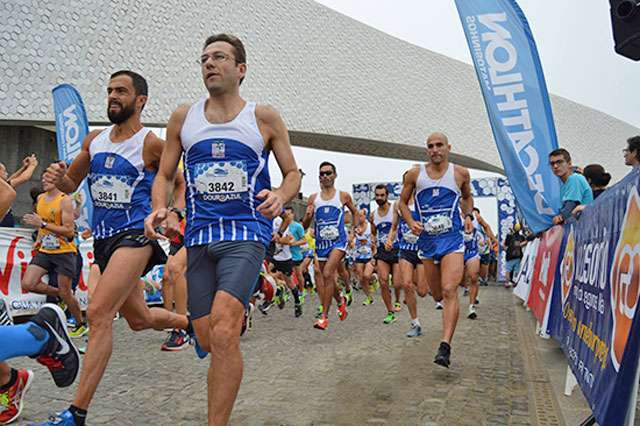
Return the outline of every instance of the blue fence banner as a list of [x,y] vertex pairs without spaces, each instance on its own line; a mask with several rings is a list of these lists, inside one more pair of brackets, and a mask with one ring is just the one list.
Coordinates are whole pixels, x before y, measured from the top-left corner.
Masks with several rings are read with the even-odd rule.
[[[80,95],[74,87],[68,84],[61,84],[52,90],[54,105],[56,128],[58,155],[60,160],[68,164],[80,153],[83,141],[89,132],[88,120],[86,114],[83,102]],[[82,213],[80,218],[76,219],[79,229],[90,228],[93,206],[88,186],[85,179],[79,186],[77,192],[81,196],[82,204]]]
[[540,232],[552,227],[552,219],[560,205],[560,182],[553,174],[548,164],[548,153],[559,147],[546,86],[536,46],[526,18],[514,0],[455,0],[467,40],[497,146],[506,174],[523,216],[534,233]]
[[636,168],[620,182],[608,189],[584,210],[578,220],[570,219],[565,225],[559,261],[555,273],[549,316],[549,332],[562,347],[580,387],[600,425],[618,425],[633,424],[634,403],[637,390],[640,347],[640,320],[636,317],[640,288],[640,169]]

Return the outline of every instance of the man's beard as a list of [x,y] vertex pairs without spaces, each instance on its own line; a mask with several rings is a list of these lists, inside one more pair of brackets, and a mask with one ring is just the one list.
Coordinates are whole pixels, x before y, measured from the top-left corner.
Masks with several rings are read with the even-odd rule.
[[375,201],[379,206],[383,206],[388,201],[380,199],[375,199]]
[[125,106],[118,102],[113,102],[121,107],[120,111],[116,112],[112,111],[108,108],[108,117],[110,121],[114,124],[119,124],[124,122],[128,119],[135,114],[135,102],[133,102],[125,107]]

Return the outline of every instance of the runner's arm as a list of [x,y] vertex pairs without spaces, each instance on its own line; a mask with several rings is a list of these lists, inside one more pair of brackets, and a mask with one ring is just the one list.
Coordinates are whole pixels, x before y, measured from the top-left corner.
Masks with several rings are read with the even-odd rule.
[[304,229],[308,229],[313,218],[314,214],[314,208],[313,208],[316,196],[316,194],[313,194],[309,197],[307,207],[305,213],[302,223]]
[[373,220],[374,216],[374,212],[371,212],[369,216],[369,220],[371,232],[371,240],[377,247],[377,228],[375,225]]
[[480,214],[476,212],[475,215],[477,220],[483,228],[488,237],[492,240],[496,240],[496,238],[489,224],[484,220]]
[[399,201],[395,201],[392,206],[393,210],[393,215],[391,228],[387,242],[385,244],[385,248],[390,251],[392,247],[397,235],[399,222],[398,217]]
[[102,130],[94,130],[87,135],[82,144],[81,150],[69,167],[63,161],[51,164],[44,173],[43,178],[46,181],[55,185],[61,191],[67,193],[71,193],[75,192],[82,181],[87,175],[89,171],[91,158],[89,149],[91,142]]
[[423,229],[423,224],[414,220],[408,205],[410,199],[415,189],[418,173],[419,175],[419,167],[414,167],[407,172],[405,176],[399,202],[399,208],[403,218],[407,223],[410,228],[415,235],[420,235]]
[[4,218],[6,215],[16,195],[15,191],[5,180],[0,180],[0,218]]
[[[52,223],[47,223],[43,229],[52,232],[69,240],[73,239],[75,230],[74,227],[73,206],[70,197],[63,197],[60,203],[61,221],[61,225],[57,225]],[[40,228],[45,219],[34,213],[33,212],[32,214],[26,214],[23,218],[23,220],[26,224]]]
[[285,204],[291,201],[298,193],[301,183],[301,179],[298,167],[292,152],[288,133],[285,125],[279,114],[272,108],[261,106],[257,106],[255,111],[259,126],[261,124],[268,136],[268,147],[274,154],[283,177],[282,183],[278,189],[272,191],[264,189],[255,196],[265,200],[256,209],[267,218],[273,218],[280,214]]
[[469,215],[473,213],[473,199],[471,194],[470,185],[470,175],[468,169],[459,166],[455,166],[455,170],[460,174],[462,180],[460,188],[461,194],[460,203],[460,207],[462,212],[465,216],[464,220],[464,224],[465,232],[470,233],[473,229],[473,221]]
[[34,171],[38,164],[35,154],[33,154],[29,157],[26,157],[23,161],[23,166],[11,176],[8,180],[13,188],[16,188],[29,180],[32,176]]

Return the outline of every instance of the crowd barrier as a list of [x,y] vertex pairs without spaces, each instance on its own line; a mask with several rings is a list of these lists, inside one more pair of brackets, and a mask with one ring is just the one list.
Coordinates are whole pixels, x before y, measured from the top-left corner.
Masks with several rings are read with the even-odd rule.
[[599,425],[633,425],[639,380],[640,323],[636,315],[640,289],[640,168],[635,168],[621,181],[608,189],[583,211],[578,221],[572,218],[563,225],[551,228],[525,249],[520,273],[514,293],[527,303],[541,326],[541,334],[548,334],[558,342],[567,357],[570,369],[587,400]]
[[[23,291],[20,283],[29,263],[36,252],[32,248],[33,240],[32,236],[34,229],[8,228],[0,228],[0,295],[8,305],[11,315],[15,316],[35,314],[46,301],[46,296]],[[81,242],[79,247],[83,260],[82,274],[75,294],[79,301],[82,311],[87,308],[87,285],[90,266],[93,262],[93,238]],[[161,282],[164,265],[160,265],[153,268],[145,277]],[[151,294],[145,291],[145,296],[148,304],[162,303],[161,296]],[[169,244],[161,240],[161,245],[166,251]],[[47,283],[49,278],[45,275],[41,281]]]

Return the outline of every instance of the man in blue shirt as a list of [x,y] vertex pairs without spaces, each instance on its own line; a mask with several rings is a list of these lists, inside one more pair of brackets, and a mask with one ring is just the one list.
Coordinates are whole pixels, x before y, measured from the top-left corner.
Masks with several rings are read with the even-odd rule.
[[564,149],[560,148],[553,151],[549,154],[549,164],[554,174],[561,179],[562,183],[561,190],[561,200],[562,204],[558,213],[553,219],[553,225],[561,224],[571,216],[573,209],[579,205],[586,205],[593,201],[593,193],[587,181],[581,174],[575,173],[572,169],[571,158],[569,152]]
[[306,244],[305,232],[303,226],[298,222],[293,219],[294,214],[292,206],[288,205],[285,209],[288,215],[291,215],[292,221],[288,228],[294,240],[290,247],[294,269],[297,279],[300,293],[302,297],[302,302],[304,299],[304,280],[302,266],[303,257],[301,249],[302,245]]

